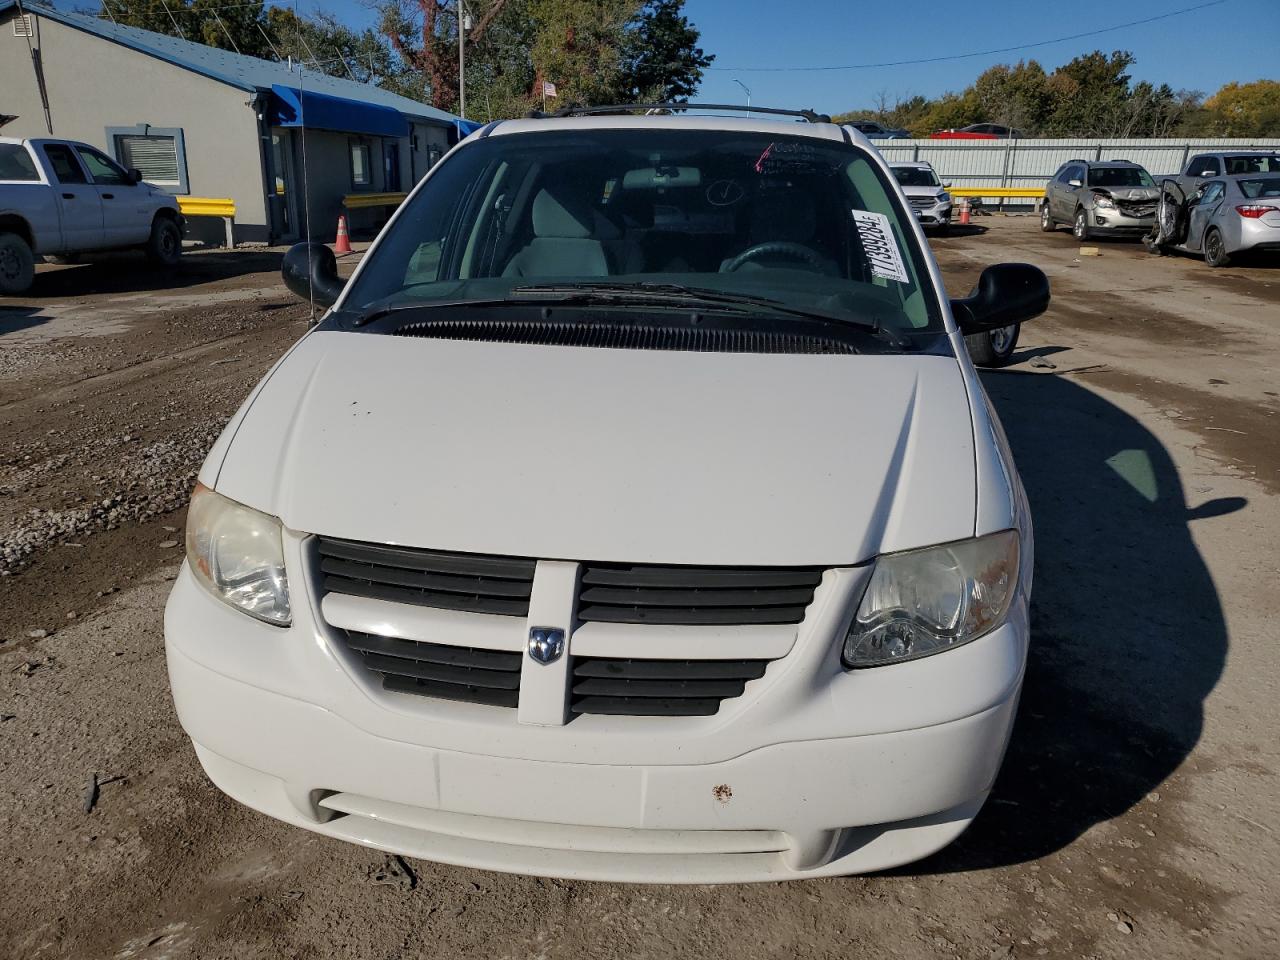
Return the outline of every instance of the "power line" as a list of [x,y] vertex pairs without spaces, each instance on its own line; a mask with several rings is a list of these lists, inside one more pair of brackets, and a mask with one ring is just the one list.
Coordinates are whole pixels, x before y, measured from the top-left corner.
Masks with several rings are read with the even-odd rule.
[[992,49],[924,58],[874,63],[865,63],[825,66],[767,67],[707,67],[709,71],[730,72],[826,72],[917,65],[964,59],[1036,48],[1102,34],[1158,21],[1223,4],[1230,0],[1211,0],[1196,5],[1133,21],[1052,39]]

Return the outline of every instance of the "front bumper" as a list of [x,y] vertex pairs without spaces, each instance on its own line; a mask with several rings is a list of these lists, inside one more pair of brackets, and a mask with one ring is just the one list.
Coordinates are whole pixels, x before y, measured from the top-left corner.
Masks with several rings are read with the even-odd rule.
[[913,207],[914,213],[923,226],[945,226],[950,224],[952,217],[953,206],[951,202],[937,204],[931,207],[925,208]]
[[1100,235],[1111,235],[1140,236],[1150,232],[1154,222],[1154,214],[1136,217],[1128,215],[1117,208],[1101,210],[1094,207],[1089,213],[1090,231]]
[[[1018,604],[1009,624],[963,648],[919,661],[851,673],[838,670],[822,683],[795,665],[829,661],[832,648],[792,650],[772,684],[751,703],[723,709],[691,735],[677,718],[584,718],[562,727],[521,727],[508,712],[494,721],[494,708],[414,701],[397,711],[352,680],[304,603],[296,604],[294,626],[284,631],[255,621],[210,598],[183,568],[166,610],[166,649],[175,706],[210,780],[241,803],[295,825],[379,849],[450,863],[518,873],[600,880],[707,883],[778,880],[880,870],[922,858],[954,840],[977,814],[998,771],[1014,718],[1026,647],[1025,603]],[[781,714],[771,712],[770,701],[790,702],[789,683],[804,695]],[[829,603],[819,616],[834,624],[845,615]]]

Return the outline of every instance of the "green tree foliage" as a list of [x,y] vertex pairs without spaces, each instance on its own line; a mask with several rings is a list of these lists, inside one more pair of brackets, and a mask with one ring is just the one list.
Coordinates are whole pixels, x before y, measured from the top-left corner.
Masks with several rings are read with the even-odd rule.
[[629,25],[624,38],[621,86],[625,103],[653,99],[667,101],[686,101],[696,93],[704,71],[714,60],[714,55],[707,55],[698,44],[700,34],[683,13],[684,0],[648,0]]
[[310,18],[296,16],[290,7],[271,7],[267,12],[268,26],[267,31],[273,42],[273,52],[278,58],[298,61],[331,75],[359,81],[391,85],[407,79],[384,39],[370,29],[359,32],[351,30],[330,14],[322,12]]
[[222,0],[101,0],[100,16],[109,17],[117,22],[256,57],[272,58],[271,43],[267,33],[267,15],[262,0],[250,0],[229,4]]
[[1242,84],[1235,82],[1226,84],[1204,103],[1202,122],[1205,132],[1215,136],[1234,137],[1280,136],[1280,82],[1272,80],[1260,80],[1255,82]]
[[1237,122],[1233,127],[1221,112],[1201,108],[1199,93],[1143,82],[1134,83],[1129,72],[1135,61],[1128,51],[1093,52],[1079,56],[1049,73],[1035,60],[987,68],[967,89],[931,100],[914,96],[886,109],[887,97],[882,93],[879,107],[841,115],[847,118],[869,117],[907,129],[918,138],[939,130],[986,122],[1014,127],[1027,136],[1071,138],[1085,136],[1126,137],[1164,137],[1189,134],[1218,134],[1227,129],[1250,131],[1233,135],[1262,135],[1267,128],[1267,105],[1280,103],[1273,81],[1261,81],[1262,87],[1243,98],[1254,108],[1236,112]]

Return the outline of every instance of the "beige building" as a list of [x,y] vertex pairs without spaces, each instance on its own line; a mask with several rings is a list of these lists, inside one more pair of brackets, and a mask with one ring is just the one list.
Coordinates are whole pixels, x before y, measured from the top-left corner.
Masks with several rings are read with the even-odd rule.
[[[3,127],[4,136],[64,138],[86,142],[105,150],[126,167],[137,167],[147,180],[182,196],[232,198],[236,206],[236,242],[287,242],[307,235],[331,241],[345,195],[408,191],[470,125],[452,115],[371,85],[332,77],[294,64],[263,60],[26,1],[20,16],[15,0],[0,0],[0,115],[12,117]],[[189,236],[217,240],[224,233],[220,222],[190,220]],[[353,228],[379,219],[386,212],[375,208],[353,212]]]

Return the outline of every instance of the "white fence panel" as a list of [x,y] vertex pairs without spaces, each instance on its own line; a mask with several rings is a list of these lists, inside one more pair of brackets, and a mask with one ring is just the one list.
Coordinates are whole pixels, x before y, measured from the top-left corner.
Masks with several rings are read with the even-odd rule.
[[1064,162],[1074,159],[1101,160],[1124,159],[1140,164],[1156,178],[1179,173],[1190,156],[1202,152],[1250,150],[1280,151],[1280,139],[1240,139],[1221,138],[1200,140],[1174,139],[1083,139],[943,140],[928,139],[873,141],[888,162],[927,161],[933,165],[943,182],[959,188],[971,188],[984,186],[1042,188]]

